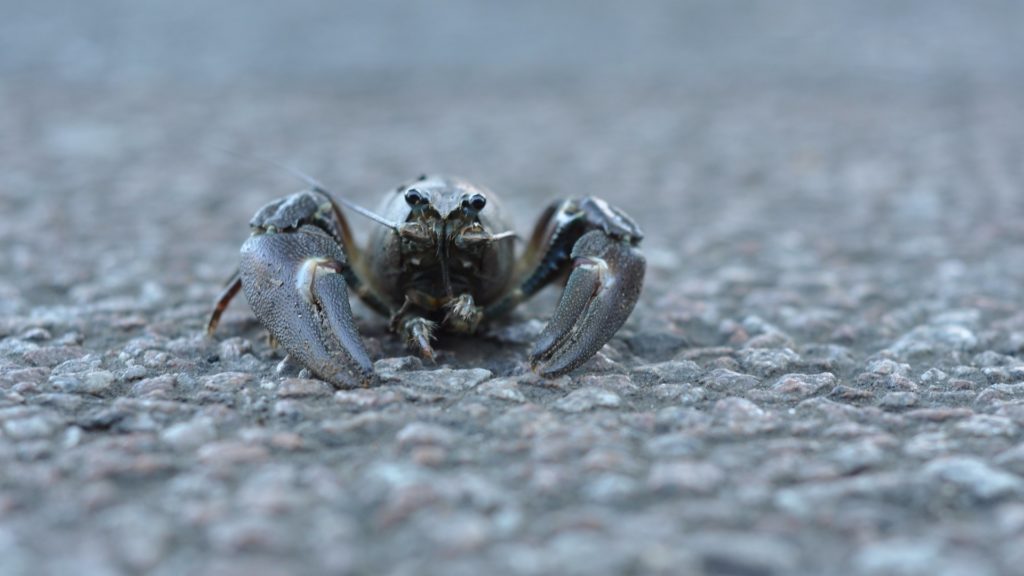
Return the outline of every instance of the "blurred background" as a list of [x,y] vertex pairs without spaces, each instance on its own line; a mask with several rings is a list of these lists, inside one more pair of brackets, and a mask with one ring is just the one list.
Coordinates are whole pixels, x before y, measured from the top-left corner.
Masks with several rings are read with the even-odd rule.
[[[856,2],[726,0],[721,2],[640,1],[635,3],[522,1],[236,2],[99,0],[90,2],[3,2],[0,23],[0,208],[17,223],[4,227],[3,269],[18,272],[4,280],[7,308],[84,289],[84,279],[104,279],[104,289],[133,290],[139,274],[121,274],[136,261],[159,261],[175,271],[159,284],[184,290],[193,278],[209,281],[232,262],[248,217],[259,205],[300,185],[282,174],[256,168],[220,153],[224,149],[278,160],[308,171],[354,200],[374,205],[379,192],[421,171],[462,174],[505,195],[518,226],[526,227],[545,198],[586,192],[605,196],[635,214],[647,226],[653,263],[673,270],[684,253],[694,266],[721,266],[721,254],[701,259],[715,243],[762,227],[794,227],[813,236],[816,224],[860,230],[870,222],[880,243],[894,243],[905,226],[886,226],[894,212],[955,228],[962,213],[1017,208],[1019,195],[989,176],[985,191],[951,191],[948,174],[932,182],[933,172],[960,163],[1014,171],[1004,136],[1019,144],[1007,121],[1024,68],[1017,32],[1024,5],[1013,0]],[[68,250],[76,261],[96,263],[37,274],[37,254]],[[976,193],[990,194],[990,202],[973,202]]]
[[[816,1],[618,2],[381,1],[377,2],[166,1],[0,2],[0,211],[7,219],[0,232],[0,313],[17,314],[69,303],[102,309],[162,311],[173,302],[196,326],[236,259],[256,208],[303,185],[292,177],[224,152],[273,159],[317,176],[336,193],[372,208],[386,189],[423,172],[459,174],[500,194],[517,229],[525,232],[551,197],[599,195],[632,214],[646,230],[645,251],[651,264],[644,301],[637,313],[674,335],[719,344],[722,318],[759,314],[778,321],[782,312],[814,338],[829,336],[849,318],[867,349],[883,348],[889,335],[874,326],[885,310],[935,297],[963,302],[982,296],[1011,301],[1022,274],[1014,271],[1024,233],[1022,86],[1024,56],[1016,34],[1024,3],[1007,0]],[[526,309],[535,314],[552,309],[553,294]],[[371,224],[358,216],[350,218],[361,239]],[[750,288],[798,286],[783,294]],[[242,304],[228,318],[252,318]]]
[[383,81],[440,87],[455,85],[497,85],[506,91],[529,79],[600,84],[630,81],[661,85],[697,81],[722,83],[766,79],[815,82],[989,78],[1020,74],[1022,66],[1016,41],[1022,6],[1011,0],[984,0],[967,4],[950,0],[874,2],[724,0],[717,2],[643,0],[628,7],[609,0],[587,2],[515,2],[455,0],[439,4],[412,0],[387,0],[371,3],[298,0],[285,6],[271,1],[232,2],[100,0],[96,2],[6,2],[4,6],[2,71],[9,80],[66,82],[108,86],[152,82],[174,82],[192,86],[225,87],[241,83],[253,87],[297,83],[326,90],[355,90]]

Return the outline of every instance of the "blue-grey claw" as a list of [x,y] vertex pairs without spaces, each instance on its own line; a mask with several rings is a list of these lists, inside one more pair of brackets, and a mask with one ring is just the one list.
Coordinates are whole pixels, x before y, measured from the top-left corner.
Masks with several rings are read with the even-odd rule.
[[578,368],[594,355],[619,329],[633,310],[641,291],[645,269],[645,259],[636,247],[627,241],[611,237],[601,230],[592,230],[579,238],[572,250],[573,268],[554,314],[534,345],[530,355],[531,365],[536,372],[545,377],[556,377]]
[[346,256],[332,237],[315,226],[304,225],[290,232],[266,232],[253,235],[242,245],[240,274],[243,289],[256,317],[291,357],[318,377],[340,387],[365,386],[375,383],[373,366],[356,328],[349,303],[348,287],[343,274],[348,265]]

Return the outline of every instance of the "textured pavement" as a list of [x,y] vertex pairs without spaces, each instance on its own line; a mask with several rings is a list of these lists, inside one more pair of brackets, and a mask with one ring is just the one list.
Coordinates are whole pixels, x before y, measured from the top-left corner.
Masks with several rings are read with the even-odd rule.
[[[986,576],[1024,573],[1024,87],[1015,23],[1024,16],[1017,2],[641,2],[627,12],[601,1],[582,12],[572,3],[355,3],[138,3],[0,3],[0,268],[0,574],[613,574]],[[437,366],[411,359],[378,316],[356,304],[357,319],[385,383],[377,389],[344,390],[274,371],[280,359],[241,298],[229,309],[214,339],[202,333],[211,302],[236,262],[251,214],[267,201],[302,187],[290,177],[233,159],[224,149],[273,158],[308,171],[351,200],[372,205],[384,190],[423,171],[459,174],[497,191],[522,232],[551,197],[592,193],[626,209],[645,228],[646,288],[632,319],[592,362],[567,377],[545,382],[527,374],[525,354],[558,298],[551,289],[478,339],[443,337]],[[361,239],[371,225],[352,216]]]

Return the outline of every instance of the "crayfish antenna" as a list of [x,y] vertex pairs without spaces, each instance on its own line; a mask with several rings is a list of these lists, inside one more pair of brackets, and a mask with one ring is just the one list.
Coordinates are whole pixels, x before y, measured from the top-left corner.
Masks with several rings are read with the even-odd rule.
[[368,209],[352,202],[331,192],[318,180],[312,176],[295,168],[274,160],[226,149],[218,149],[223,153],[254,164],[265,165],[281,170],[301,180],[315,190],[327,195],[335,202],[363,216],[397,232],[399,225]]

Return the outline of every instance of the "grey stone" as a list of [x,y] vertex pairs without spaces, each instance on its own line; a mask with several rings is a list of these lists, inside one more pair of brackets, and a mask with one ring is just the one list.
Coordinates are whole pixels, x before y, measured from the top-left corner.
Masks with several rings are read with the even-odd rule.
[[783,397],[793,399],[799,399],[811,396],[826,388],[830,389],[835,386],[836,380],[834,375],[828,372],[819,374],[788,374],[781,377],[772,385],[771,390]]
[[844,385],[838,385],[829,392],[829,396],[835,398],[846,401],[864,401],[873,399],[876,395],[872,390],[863,388]]
[[751,401],[742,398],[730,397],[716,402],[712,409],[712,414],[716,423],[726,428],[732,433],[741,435],[746,434],[753,434],[767,431],[776,428],[778,424],[771,414],[767,412]]
[[252,463],[265,461],[269,456],[268,450],[261,445],[232,440],[222,440],[224,441],[206,443],[200,447],[197,453],[200,460],[208,464],[225,467],[245,463]]
[[150,369],[166,367],[174,358],[174,356],[164,351],[158,350],[147,350],[143,353],[142,360],[142,365]]
[[858,473],[868,469],[879,467],[885,462],[887,449],[893,447],[896,443],[891,437],[872,437],[844,444],[837,449],[830,455],[830,459],[839,467],[843,474]]
[[342,442],[353,440],[363,434],[381,434],[391,428],[398,420],[394,417],[377,411],[368,411],[343,419],[327,419],[320,422],[318,427],[322,432],[326,433],[332,442]]
[[728,370],[723,368],[712,370],[712,371],[702,379],[702,383],[708,388],[717,392],[721,392],[735,394],[741,394],[759,385],[760,381],[757,377]]
[[457,436],[455,432],[443,426],[424,422],[414,422],[405,426],[397,433],[396,438],[397,442],[401,445],[424,445],[422,444],[445,446],[451,445],[455,440]]
[[526,401],[525,395],[521,392],[515,379],[511,378],[499,378],[485,382],[477,387],[476,391],[489,397],[516,403],[522,403]]
[[170,374],[163,375],[144,379],[137,382],[132,385],[130,391],[132,396],[147,397],[158,397],[167,398],[173,396],[175,390],[177,386],[177,379],[176,375]]
[[236,498],[238,505],[248,512],[264,516],[276,516],[288,514],[302,507],[305,502],[305,498],[298,486],[298,473],[293,465],[281,463],[273,463],[260,466],[245,478],[237,492]]
[[120,379],[127,381],[135,380],[144,378],[148,373],[147,369],[143,366],[139,365],[128,365],[120,374]]
[[744,369],[760,377],[766,377],[783,373],[789,370],[800,361],[800,356],[790,348],[747,348],[740,352],[739,357]]
[[38,327],[30,328],[20,335],[20,339],[31,341],[43,341],[51,339],[52,337],[51,333],[44,328]]
[[870,362],[867,366],[867,373],[879,376],[896,376],[907,377],[911,371],[910,365],[905,363],[900,363],[888,358],[882,358]]
[[642,484],[630,476],[616,473],[606,473],[591,477],[582,488],[582,493],[591,501],[602,503],[617,503],[625,501],[639,493],[642,488]]
[[268,517],[252,515],[240,515],[218,522],[210,527],[207,534],[207,538],[211,546],[220,551],[231,553],[238,553],[262,551],[270,551],[282,553],[288,550],[290,539],[294,537],[285,528]]
[[902,474],[891,472],[869,472],[837,480],[813,482],[781,489],[773,496],[773,503],[781,509],[802,518],[811,518],[824,508],[830,508],[845,500],[864,498],[892,498],[904,501],[910,497],[915,488],[914,481]]
[[700,377],[702,370],[695,362],[687,360],[672,360],[642,367],[633,372],[637,379],[645,382],[662,383],[691,383]]
[[216,425],[214,419],[207,417],[198,417],[192,420],[171,425],[162,431],[160,436],[163,441],[177,448],[195,448],[215,439],[217,435]]
[[44,413],[36,414],[19,418],[5,419],[2,426],[5,436],[15,440],[26,440],[51,437],[59,431],[62,427],[61,419],[52,414]]
[[631,396],[635,396],[641,394],[641,387],[634,383],[633,379],[629,375],[622,373],[601,373],[597,374],[588,374],[580,376],[575,382],[582,388],[600,388],[614,391],[620,395]]
[[99,369],[102,360],[91,355],[63,362],[53,368],[49,376],[50,384],[63,392],[78,394],[100,394],[106,392],[114,382],[113,374],[109,371]]
[[782,538],[764,534],[756,534],[737,531],[722,531],[715,530],[700,533],[687,543],[702,559],[703,566],[709,574],[790,574],[797,570],[800,564],[801,555],[798,547]]
[[915,355],[971,351],[977,346],[978,340],[974,333],[965,326],[954,324],[946,325],[926,325],[915,328],[903,336],[888,349],[898,357],[905,358]]
[[713,417],[705,411],[689,407],[681,407],[671,406],[658,411],[655,418],[655,428],[663,431],[667,430],[686,429],[706,429],[713,422]]
[[62,345],[50,346],[25,346],[22,356],[29,365],[47,367],[54,367],[66,362],[76,359],[80,359],[86,356],[85,350],[78,346],[66,346]]
[[928,482],[948,484],[979,500],[988,501],[1008,497],[1019,497],[1024,489],[1024,482],[1018,476],[991,466],[976,458],[957,456],[937,459],[927,464],[922,471],[922,475]]
[[975,554],[971,554],[962,559],[950,554],[941,541],[918,537],[919,538],[903,538],[871,543],[858,552],[852,561],[855,573],[866,575],[923,576],[937,575],[946,576],[994,576],[1000,572],[988,558]]
[[572,392],[554,403],[554,408],[564,412],[575,413],[601,408],[618,408],[623,404],[619,395],[612,391],[599,388],[583,388]]
[[793,341],[786,335],[777,331],[771,331],[751,337],[744,345],[745,349],[792,349],[794,345]]
[[23,382],[28,382],[36,384],[40,384],[47,381],[52,371],[50,369],[42,367],[25,367],[27,368],[5,369],[0,369],[0,385],[7,387]]
[[401,392],[393,388],[384,387],[373,389],[338,390],[334,394],[335,401],[341,404],[352,406],[359,408],[371,408],[402,402],[405,397]]
[[981,407],[993,406],[1017,400],[1024,400],[1024,383],[1016,384],[995,384],[986,388],[980,392],[974,401],[975,405]]
[[941,370],[936,368],[930,368],[921,375],[920,379],[922,383],[929,384],[937,384],[946,381],[948,378],[948,374]]
[[332,387],[327,383],[320,380],[313,379],[293,378],[286,378],[281,381],[277,387],[277,397],[286,398],[320,397],[330,395],[332,391]]
[[968,417],[974,414],[972,410],[965,408],[922,408],[905,412],[906,416],[914,419],[937,422],[941,422],[949,420],[956,420]]
[[68,413],[73,412],[87,402],[80,395],[70,394],[54,393],[52,394],[37,394],[32,400],[41,406],[51,406],[62,412]]
[[241,338],[235,337],[222,340],[218,345],[218,349],[219,355],[222,360],[238,360],[244,355],[252,351],[252,345],[248,340]]
[[382,379],[390,379],[395,377],[395,373],[400,372],[416,371],[424,369],[423,363],[418,357],[412,356],[404,356],[400,357],[386,358],[374,362],[374,369]]
[[170,550],[174,536],[174,528],[168,520],[151,510],[128,506],[123,506],[104,513],[100,521],[103,530],[107,535],[114,556],[124,565],[131,569],[144,572],[153,570]]
[[658,461],[652,465],[648,479],[648,487],[655,491],[669,491],[688,492],[705,495],[710,494],[719,489],[725,478],[724,472],[712,463],[689,460],[676,460],[674,461]]
[[652,392],[657,399],[665,401],[674,401],[683,405],[692,405],[700,403],[707,399],[707,394],[705,388],[678,384],[663,384],[655,386]]
[[917,405],[919,401],[918,395],[913,392],[887,392],[879,401],[879,406],[891,410],[897,410],[909,408]]
[[472,389],[493,376],[492,372],[486,369],[476,368],[454,370],[449,368],[442,368],[435,370],[429,370],[396,373],[394,379],[403,384],[410,387],[444,394],[462,392]]
[[1024,400],[1001,403],[995,410],[993,414],[1000,416],[1004,416],[1008,418],[1019,425],[1024,425]]
[[283,399],[273,402],[271,413],[276,417],[295,421],[304,419],[307,415],[309,411],[309,406],[304,402],[291,399]]
[[809,344],[801,347],[798,351],[804,364],[817,369],[835,374],[849,372],[857,365],[852,352],[848,347],[835,344]]
[[253,375],[247,373],[231,372],[226,372],[205,376],[200,379],[200,384],[204,389],[220,392],[236,392],[247,386],[251,385],[255,379]]
[[903,452],[910,456],[925,459],[930,459],[947,454],[952,451],[954,444],[946,433],[942,432],[928,432],[920,434],[905,441],[903,448]]
[[673,355],[688,344],[685,336],[669,332],[642,332],[625,339],[633,353],[645,358],[660,358]]
[[426,534],[429,541],[444,553],[451,554],[465,553],[481,549],[491,540],[492,525],[485,516],[475,512],[465,511],[466,512],[444,513],[432,516],[426,523],[431,527],[421,532]]
[[[768,321],[761,317],[756,315],[751,315],[744,318],[741,323],[744,330],[751,335],[780,335],[785,336],[783,332],[777,327]],[[733,273],[739,269],[735,269],[728,272]]]
[[1007,417],[980,414],[971,416],[956,423],[954,428],[957,432],[973,436],[986,437],[995,437],[999,436],[1012,437],[1016,435],[1018,431],[1018,425]]
[[678,457],[692,457],[697,455],[705,448],[705,441],[690,433],[670,433],[653,437],[646,442],[645,448],[650,455],[655,458]]

